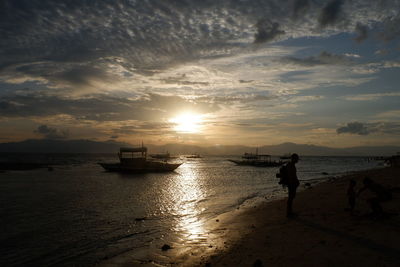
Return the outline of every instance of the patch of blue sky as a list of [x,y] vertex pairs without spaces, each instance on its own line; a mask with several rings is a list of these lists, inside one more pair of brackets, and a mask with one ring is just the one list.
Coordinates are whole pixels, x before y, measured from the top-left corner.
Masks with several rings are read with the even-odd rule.
[[[371,119],[378,114],[392,110],[398,109],[398,97],[397,100],[391,97],[381,97],[374,100],[366,101],[346,101],[340,97],[326,97],[316,101],[310,101],[305,104],[298,105],[295,109],[295,111],[305,114],[300,118],[296,118],[300,123],[303,117],[303,122],[311,121],[316,122],[316,121],[331,120],[335,122],[341,122],[345,117],[345,120],[367,120]],[[336,88],[332,88],[334,92]]]
[[32,91],[37,91],[42,90],[48,88],[43,84],[38,82],[32,81],[26,81],[28,82],[18,83],[14,83],[0,82],[0,96],[3,95],[7,95],[12,94],[16,91],[20,90],[29,91],[34,92]]
[[358,95],[400,92],[399,81],[399,74],[400,68],[390,68],[388,69],[381,69],[380,72],[365,76],[366,77],[374,77],[370,81],[359,85],[353,86],[319,86],[304,91],[300,91],[297,95],[301,96],[308,95],[321,95],[327,97],[341,97]]
[[299,81],[303,81],[308,79],[307,74],[308,74],[312,71],[303,70],[301,71],[294,71],[286,72],[280,75],[280,78],[282,82],[287,83]]
[[[331,53],[340,55],[349,54],[359,55],[361,57],[356,59],[362,62],[370,61],[373,59],[392,59],[393,57],[391,51],[398,51],[399,43],[398,41],[390,42],[385,42],[380,38],[378,38],[379,32],[371,32],[371,36],[362,42],[356,42],[355,39],[358,35],[351,33],[341,33],[325,37],[312,37],[292,38],[275,43],[278,45],[292,47],[302,47],[304,48],[296,51],[293,56],[297,56],[303,58],[317,55],[324,51]],[[397,58],[399,56],[397,52],[396,54]]]

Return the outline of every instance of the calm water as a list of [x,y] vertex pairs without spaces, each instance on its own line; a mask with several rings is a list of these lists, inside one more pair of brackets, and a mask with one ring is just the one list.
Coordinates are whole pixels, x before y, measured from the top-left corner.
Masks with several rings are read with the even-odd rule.
[[[117,160],[114,156],[106,155],[31,155],[31,160],[42,161],[51,161],[57,163],[53,171],[42,169],[27,171],[13,171],[0,173],[0,198],[1,250],[0,266],[8,266],[87,265],[128,252],[155,255],[161,254],[160,248],[163,244],[174,242],[185,244],[206,242],[203,224],[212,218],[243,205],[262,199],[282,196],[284,191],[277,183],[275,176],[278,168],[263,168],[236,166],[225,159],[229,157],[212,157],[187,160],[174,172],[166,174],[158,173],[134,175],[104,172],[96,162]],[[377,167],[377,162],[368,162],[366,158],[350,157],[303,157],[297,166],[300,180],[313,181],[346,172]],[[330,175],[322,175],[325,171]]]

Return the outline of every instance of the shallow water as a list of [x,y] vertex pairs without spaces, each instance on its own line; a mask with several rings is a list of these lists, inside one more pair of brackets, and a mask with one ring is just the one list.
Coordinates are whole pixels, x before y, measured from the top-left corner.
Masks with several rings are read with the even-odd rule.
[[[200,244],[206,242],[205,223],[212,218],[258,199],[272,198],[284,194],[283,190],[277,183],[275,175],[279,168],[261,168],[245,166],[237,166],[225,159],[229,157],[212,157],[186,160],[175,172],[141,174],[135,175],[104,172],[97,162],[116,160],[114,155],[29,155],[39,161],[50,161],[57,164],[52,171],[41,169],[26,171],[12,171],[0,173],[0,214],[2,231],[0,236],[1,266],[25,265],[90,265],[126,252],[154,254],[160,256],[160,249],[163,244],[173,242],[188,244]],[[365,158],[353,157],[303,157],[297,166],[300,179],[306,181],[322,180],[341,173],[377,167],[377,162],[369,162]],[[330,175],[322,175],[325,171]]]

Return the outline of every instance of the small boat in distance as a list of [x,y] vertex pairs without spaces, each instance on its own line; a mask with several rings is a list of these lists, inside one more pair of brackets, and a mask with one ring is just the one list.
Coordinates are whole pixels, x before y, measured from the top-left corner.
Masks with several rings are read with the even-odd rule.
[[179,167],[183,163],[169,163],[160,161],[148,160],[147,157],[147,148],[143,146],[142,147],[128,148],[120,148],[118,155],[120,163],[99,163],[106,171],[125,172],[167,172],[172,171]]
[[238,165],[243,165],[261,167],[277,167],[282,165],[285,163],[282,161],[278,161],[272,160],[271,155],[263,154],[258,154],[257,150],[255,154],[251,153],[246,153],[242,156],[242,160],[228,159],[228,161],[230,161]]

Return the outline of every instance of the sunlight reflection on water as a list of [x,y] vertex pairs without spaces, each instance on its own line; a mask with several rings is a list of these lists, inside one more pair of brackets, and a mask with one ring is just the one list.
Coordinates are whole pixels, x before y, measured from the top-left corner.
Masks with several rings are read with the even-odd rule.
[[170,194],[175,194],[175,206],[174,208],[178,215],[178,219],[176,227],[176,231],[181,234],[184,241],[191,242],[198,242],[204,239],[205,231],[203,222],[199,217],[202,211],[199,207],[198,200],[203,199],[205,194],[204,189],[201,184],[197,163],[193,162],[181,165],[179,179],[175,180],[174,186],[169,188]]

